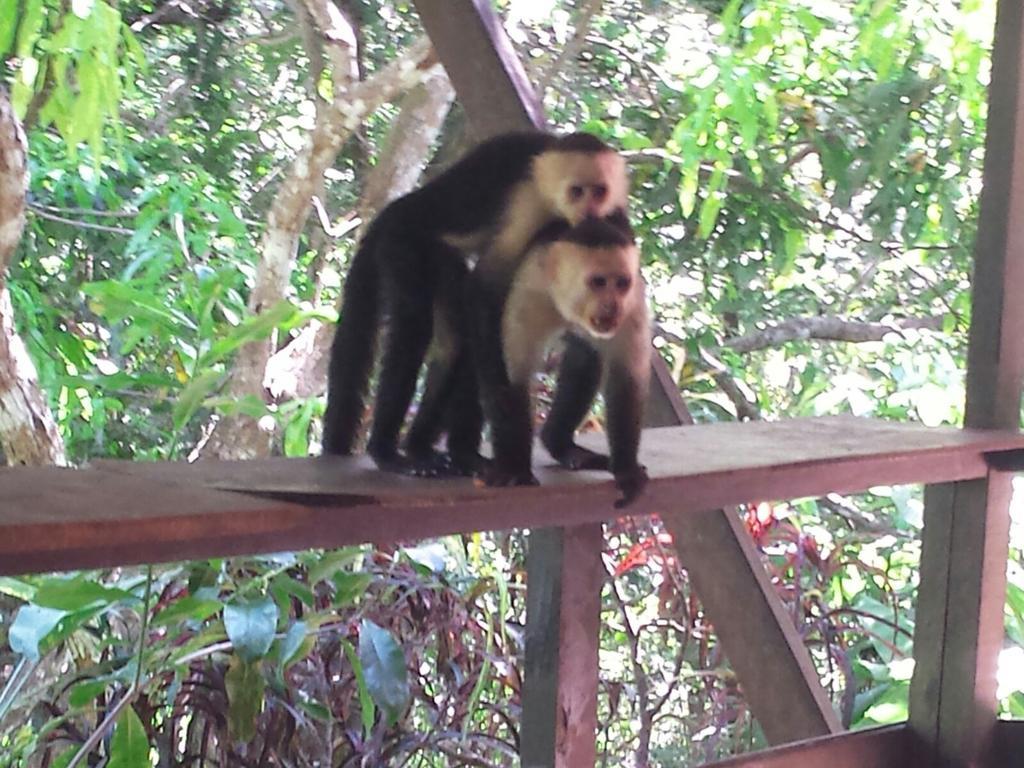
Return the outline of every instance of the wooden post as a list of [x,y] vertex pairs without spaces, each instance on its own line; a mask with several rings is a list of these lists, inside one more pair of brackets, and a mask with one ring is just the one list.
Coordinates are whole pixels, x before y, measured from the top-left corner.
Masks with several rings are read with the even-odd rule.
[[[911,689],[910,727],[926,753],[920,758],[934,767],[983,765],[990,751],[995,725],[996,664],[1003,637],[1010,475],[992,470],[987,479],[938,485],[926,489],[921,573],[914,646],[916,665]],[[999,0],[990,86],[984,181],[975,255],[965,423],[967,427],[1019,428],[1024,354],[1024,304],[1019,295],[1024,286],[1024,43],[1024,6],[1017,0]]]

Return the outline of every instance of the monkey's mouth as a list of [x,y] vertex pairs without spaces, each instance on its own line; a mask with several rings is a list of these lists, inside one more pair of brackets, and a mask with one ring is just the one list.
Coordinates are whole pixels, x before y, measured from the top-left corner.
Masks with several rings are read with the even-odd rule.
[[615,334],[618,324],[618,320],[617,316],[607,316],[598,315],[590,317],[590,330],[595,336],[602,337],[609,337]]

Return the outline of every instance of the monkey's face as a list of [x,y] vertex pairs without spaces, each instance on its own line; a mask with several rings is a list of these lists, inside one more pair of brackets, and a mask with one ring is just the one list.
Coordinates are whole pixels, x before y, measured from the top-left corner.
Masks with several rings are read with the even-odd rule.
[[614,151],[595,153],[552,151],[538,157],[535,166],[535,178],[542,193],[555,210],[572,224],[576,225],[586,218],[603,218],[626,207],[628,192],[628,179],[624,159]]
[[624,320],[632,313],[637,299],[638,259],[635,247],[588,248],[577,244],[560,242],[552,245],[551,262],[555,273],[552,290],[556,305],[563,317],[595,338],[610,338],[615,336]]

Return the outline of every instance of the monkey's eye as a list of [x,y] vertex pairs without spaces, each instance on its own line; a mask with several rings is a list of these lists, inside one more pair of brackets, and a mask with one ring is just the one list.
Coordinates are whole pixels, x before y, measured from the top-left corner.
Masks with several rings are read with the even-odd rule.
[[588,284],[591,289],[599,290],[605,288],[607,284],[607,278],[602,275],[594,275],[589,278]]
[[621,292],[627,291],[630,287],[631,283],[631,279],[627,276],[619,276],[616,280],[615,284],[617,289]]
[[593,186],[593,195],[594,199],[599,201],[605,199],[608,193],[608,189],[607,185],[603,184],[597,184]]
[[584,194],[584,190],[583,186],[579,185],[574,185],[569,188],[569,195],[571,199],[575,201],[581,199]]

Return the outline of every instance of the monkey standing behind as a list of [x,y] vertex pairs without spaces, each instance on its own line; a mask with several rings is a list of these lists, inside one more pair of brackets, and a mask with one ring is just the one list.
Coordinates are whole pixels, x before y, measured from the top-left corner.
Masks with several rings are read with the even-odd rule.
[[[446,470],[448,457],[439,456],[432,447],[443,425],[447,423],[450,461],[459,472],[473,473],[480,467],[479,447],[482,422],[466,330],[477,325],[490,330],[484,343],[500,349],[500,311],[519,260],[538,229],[559,218],[575,223],[589,216],[625,215],[628,184],[623,158],[597,138],[584,132],[561,137],[539,132],[508,133],[485,141],[435,179],[386,206],[375,218],[355,254],[345,286],[341,312],[330,355],[327,409],[324,419],[324,453],[350,454],[358,432],[383,304],[388,320],[372,428],[367,450],[380,468],[412,474],[436,474]],[[436,348],[428,376],[425,400],[407,435],[405,456],[398,451],[398,436],[415,390],[416,378],[432,338],[448,340]],[[462,290],[467,271],[466,253],[479,252],[477,269],[489,299],[465,303]]]
[[[501,319],[501,361],[491,357],[479,360],[485,413],[491,423],[494,458],[484,476],[489,485],[536,484],[531,468],[533,425],[530,384],[551,339],[568,331],[568,345],[559,373],[555,398],[542,433],[542,441],[553,458],[569,469],[610,469],[623,496],[615,506],[626,506],[642,491],[648,476],[637,458],[644,409],[649,385],[651,348],[649,320],[637,249],[631,234],[616,221],[588,219],[574,227],[557,229],[531,249],[513,279]],[[610,458],[576,445],[573,433],[590,406],[603,378]]]

